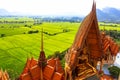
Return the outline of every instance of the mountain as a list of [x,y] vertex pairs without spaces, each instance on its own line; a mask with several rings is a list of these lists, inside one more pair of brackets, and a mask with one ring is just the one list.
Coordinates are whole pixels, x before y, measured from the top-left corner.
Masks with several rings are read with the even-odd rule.
[[115,8],[107,8],[109,7],[105,8],[101,9],[103,10],[97,9],[97,16],[99,21],[103,21],[114,22],[120,22],[120,10]]
[[25,14],[18,12],[10,12],[4,9],[0,9],[0,16],[22,16],[23,15],[24,17]]
[[[112,22],[120,22],[120,9],[113,8],[107,7],[105,8],[101,9],[103,10],[97,9],[97,16],[99,21],[103,21]],[[8,11],[4,9],[0,9],[0,16],[10,16],[8,15],[13,16],[31,16],[31,14],[26,14],[18,12],[8,12]],[[84,17],[80,17],[81,16],[83,15],[81,15],[78,17],[79,19],[79,17],[82,18]],[[53,15],[56,16],[60,16],[58,15]],[[72,15],[71,15],[72,18],[74,16]],[[49,17],[51,16],[50,14]],[[79,15],[74,15],[77,16]],[[65,14],[64,13],[64,15],[65,15]],[[35,16],[35,15],[34,14],[34,16]],[[42,15],[41,14],[41,16],[42,16]],[[75,20],[76,20],[76,19],[75,18]],[[70,16],[69,16],[69,17],[70,17]]]
[[11,13],[4,9],[0,9],[0,15],[2,16],[7,15],[11,15]]

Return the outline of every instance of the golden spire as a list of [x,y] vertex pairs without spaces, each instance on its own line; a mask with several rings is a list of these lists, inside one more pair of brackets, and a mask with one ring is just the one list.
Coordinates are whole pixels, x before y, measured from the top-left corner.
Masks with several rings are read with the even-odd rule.
[[93,0],[93,2],[92,11],[96,11],[96,5],[95,0]]
[[[46,58],[43,48],[43,29],[42,27],[41,36],[41,49],[38,61],[38,64],[39,66],[44,67],[47,61]],[[42,65],[43,66],[41,66],[41,65]]]
[[44,55],[43,44],[43,29],[42,27],[41,34],[41,49],[39,59],[38,63],[40,67],[40,80],[43,80],[43,69],[42,71],[43,67],[44,59],[43,61],[44,57],[45,53]]
[[41,51],[43,51],[43,29],[42,27],[41,36]]

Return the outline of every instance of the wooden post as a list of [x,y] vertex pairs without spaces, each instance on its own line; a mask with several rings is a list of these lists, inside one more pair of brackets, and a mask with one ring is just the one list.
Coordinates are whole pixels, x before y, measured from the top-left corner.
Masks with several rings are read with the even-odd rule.
[[70,80],[74,80],[72,78],[72,71],[70,69],[69,74]]
[[65,67],[65,80],[67,80],[67,72]]
[[[67,80],[67,69],[65,64],[65,80]],[[65,63],[66,64],[66,63]]]
[[103,63],[103,59],[102,58],[100,65],[100,72],[102,72]]
[[93,62],[95,69],[97,67],[97,63],[98,61],[94,59],[93,61],[94,63]]

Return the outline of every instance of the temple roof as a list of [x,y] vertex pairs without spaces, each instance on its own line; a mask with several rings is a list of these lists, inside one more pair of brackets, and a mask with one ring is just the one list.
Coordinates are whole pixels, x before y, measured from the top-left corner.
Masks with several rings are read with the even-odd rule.
[[102,32],[101,35],[103,46],[103,51],[105,55],[107,52],[107,50],[109,50],[112,56],[116,56],[119,51],[119,46],[118,45],[110,36],[106,35],[105,36],[105,32]]
[[99,29],[98,24],[97,18],[96,15],[96,5],[94,1],[91,12],[88,14],[82,22],[79,28],[74,41],[71,48],[69,50],[67,54],[67,56],[70,56],[66,59],[68,59],[67,64],[68,62],[68,65],[72,67],[74,65],[75,65],[77,58],[78,54],[79,56],[79,51],[82,50],[85,43],[85,40],[88,44],[90,49],[89,49],[91,53],[92,54],[90,54],[92,58],[99,58],[103,55],[102,46],[102,42]]
[[27,61],[23,71],[21,75],[20,76],[20,80],[64,80],[64,70],[63,70],[59,59],[57,58],[52,58],[48,60],[46,59],[44,50],[43,49],[43,30],[42,28],[41,35],[41,49],[40,54],[38,60],[38,61],[33,58],[29,59],[27,59]]
[[[97,21],[96,12],[96,6],[94,2],[93,4],[92,11],[85,17],[80,26],[77,33],[74,41],[72,47],[73,48],[76,50],[81,49],[83,45],[85,40],[87,37],[87,35],[90,35],[87,33],[91,33],[90,34],[95,31],[95,32],[99,32]],[[91,28],[93,29],[96,28],[94,31],[88,32],[92,29]],[[97,34],[98,36],[99,38],[99,34]],[[91,36],[92,36],[92,35],[91,34]]]
[[[90,58],[92,59],[99,60],[104,57],[104,53],[105,55],[106,51],[109,47],[109,49],[112,49],[110,50],[113,55],[116,55],[118,51],[118,47],[116,43],[111,39],[108,40],[107,38],[107,42],[105,39],[108,37],[105,35],[106,37],[103,38],[103,36],[101,36],[100,30],[99,30],[97,18],[96,13],[96,4],[94,1],[93,4],[91,12],[85,17],[80,26],[76,35],[73,43],[70,49],[69,49],[67,54],[66,55],[66,62],[69,66],[70,67],[72,68],[70,69],[74,69],[75,67],[75,65],[77,61],[77,57],[78,57],[81,50],[83,50],[84,45],[87,44],[88,49],[90,53]],[[107,46],[106,44],[109,42],[109,43]]]
[[31,68],[36,65],[37,65],[38,61],[37,63],[37,59],[36,61],[33,57],[31,59],[27,58],[27,62],[26,63],[23,71],[22,74],[24,74],[28,72],[30,68]]
[[[47,65],[42,69],[43,80],[65,80],[63,79],[64,77],[64,71],[61,66],[60,61],[58,58],[52,58],[47,61]],[[38,61],[32,58],[33,59],[27,59],[27,62],[24,69],[22,74],[20,76],[20,80],[40,80],[41,76],[41,68],[38,64]]]

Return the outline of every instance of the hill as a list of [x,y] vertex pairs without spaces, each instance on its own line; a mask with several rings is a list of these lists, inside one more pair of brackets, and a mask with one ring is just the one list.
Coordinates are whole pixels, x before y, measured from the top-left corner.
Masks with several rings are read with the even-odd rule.
[[11,13],[4,9],[0,9],[0,16],[9,15],[11,15]]
[[[120,9],[113,8],[108,7],[104,8],[102,10],[98,9],[97,8],[97,13],[98,19],[99,21],[114,22],[119,22],[120,24]],[[49,20],[56,21],[70,21],[77,22],[82,20],[84,18],[82,17],[77,17],[78,15],[71,16],[67,17],[69,16],[61,16],[57,15],[59,16],[55,15],[57,16],[51,18],[50,16],[52,16],[50,15],[48,16],[44,16],[43,21],[51,21]],[[10,12],[4,9],[0,9],[0,16],[30,16],[30,15],[31,14],[26,14],[15,12]],[[37,16],[38,18],[37,14],[36,16],[34,14],[34,16],[32,14],[31,17],[32,15],[34,19],[34,17],[36,17]],[[41,18],[42,16],[43,15],[39,16]],[[80,16],[82,16],[81,14]]]
[[101,10],[99,9],[97,9],[97,12],[98,20],[101,21],[114,22],[120,22],[120,10],[115,8],[105,8]]

